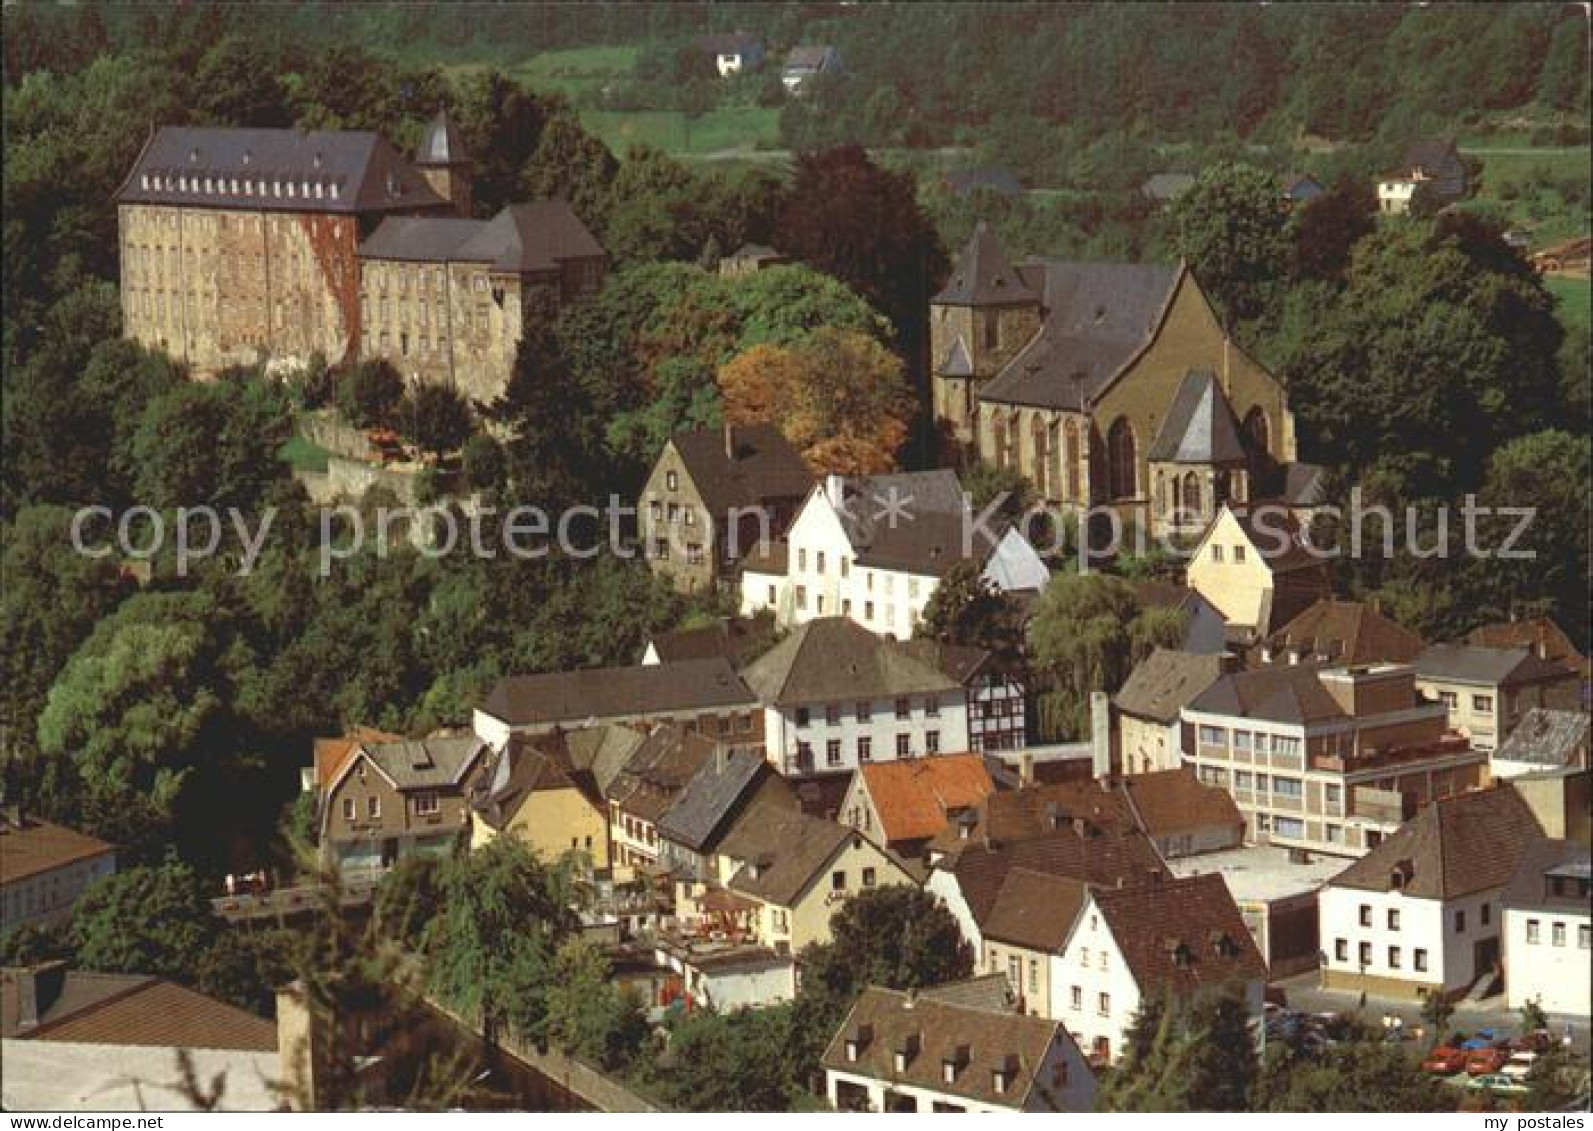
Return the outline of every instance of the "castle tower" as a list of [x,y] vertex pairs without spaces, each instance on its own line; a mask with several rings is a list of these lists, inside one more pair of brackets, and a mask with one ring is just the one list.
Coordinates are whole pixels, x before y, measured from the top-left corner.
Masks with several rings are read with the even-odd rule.
[[424,139],[417,151],[414,164],[431,188],[453,204],[458,215],[468,218],[472,215],[472,163],[457,129],[452,124],[445,111],[439,110],[438,114],[429,125]]
[[977,391],[1040,329],[1041,296],[1011,264],[996,237],[982,220],[957,260],[945,288],[930,300],[931,380],[936,426],[948,447],[947,456],[960,462],[977,447]]

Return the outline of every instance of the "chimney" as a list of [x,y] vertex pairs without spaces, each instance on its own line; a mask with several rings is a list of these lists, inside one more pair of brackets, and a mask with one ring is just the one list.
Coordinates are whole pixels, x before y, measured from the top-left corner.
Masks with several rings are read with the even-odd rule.
[[844,503],[844,480],[842,476],[830,474],[825,477],[824,486],[824,492],[831,505],[838,511],[842,510]]
[[733,426],[727,419],[723,426],[724,451],[727,460],[733,462],[736,458]]
[[1030,753],[1023,753],[1019,759],[1019,780],[1020,788],[1032,786],[1034,782],[1034,756]]
[[1110,701],[1105,691],[1093,691],[1090,696],[1091,722],[1092,769],[1094,777],[1101,778],[1110,776],[1113,771],[1111,748],[1112,729]]
[[715,762],[715,771],[718,776],[724,776],[729,770],[729,751],[722,745],[716,745],[714,754]]
[[8,971],[6,977],[15,979],[17,1011],[17,1034],[21,1035],[37,1028],[43,1015],[53,1006],[63,990],[68,965],[62,959]]

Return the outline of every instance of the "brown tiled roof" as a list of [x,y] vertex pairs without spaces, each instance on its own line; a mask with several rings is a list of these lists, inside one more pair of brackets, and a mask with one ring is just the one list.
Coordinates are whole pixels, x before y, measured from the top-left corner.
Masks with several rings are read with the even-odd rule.
[[1218,679],[1223,674],[1223,656],[1214,654],[1197,654],[1158,648],[1136,666],[1112,702],[1120,711],[1138,717],[1170,724],[1177,721],[1181,709]]
[[807,621],[743,671],[743,678],[764,704],[779,706],[880,699],[903,695],[961,691],[961,684],[921,659],[901,641],[875,634],[845,617],[826,617]]
[[1225,674],[1186,705],[1192,711],[1276,722],[1297,723],[1347,717],[1344,709],[1322,685],[1315,667],[1307,665],[1281,665]]
[[726,428],[712,428],[676,432],[670,440],[708,510],[720,516],[731,508],[749,508],[784,501],[793,506],[800,503],[812,486],[813,476],[794,447],[776,427],[766,424],[728,427],[733,457],[727,454]]
[[1015,866],[1104,886],[1144,882],[1153,877],[1171,875],[1150,840],[1139,830],[1117,830],[1082,836],[1069,828],[1041,837],[1004,846],[975,842],[939,866],[953,873],[974,921],[983,923],[994,905],[1007,874]]
[[1048,835],[1079,820],[1096,829],[1130,829],[1135,827],[1134,816],[1125,799],[1116,791],[1094,779],[1039,784],[1022,789],[991,794],[975,809],[972,835],[1004,844]]
[[620,805],[626,812],[655,823],[669,810],[704,763],[714,756],[718,744],[704,736],[671,726],[658,726],[632,752],[619,772],[604,791],[607,799]]
[[315,781],[318,787],[325,788],[335,778],[343,763],[356,747],[367,742],[373,743],[399,741],[403,736],[364,726],[356,726],[342,736],[315,738],[314,746]]
[[748,808],[733,824],[718,848],[720,854],[745,863],[729,880],[731,889],[780,906],[791,906],[850,839],[864,834],[771,801],[760,800]]
[[57,1008],[48,1011],[37,1028],[16,1035],[22,1039],[78,1043],[243,1050],[269,1052],[277,1050],[277,1025],[237,1008],[162,979],[134,976],[108,976],[71,972],[66,981],[114,978],[118,985],[101,985],[95,993],[79,995],[64,991]]
[[1466,638],[1467,643],[1493,648],[1526,648],[1551,660],[1558,660],[1568,663],[1586,676],[1589,670],[1589,661],[1554,620],[1547,617],[1539,617],[1482,626],[1473,630]]
[[[1054,1042],[1073,1042],[1060,1022],[1019,1014],[958,1005],[948,1001],[871,986],[859,998],[822,1056],[826,1068],[907,1084],[988,1104],[1022,1109]],[[915,1037],[919,1046],[902,1073],[895,1070],[895,1052]],[[1010,1065],[1015,1069],[1015,1076],[1001,1093],[994,1088],[994,1070]],[[847,1041],[867,1032],[869,1039],[861,1044],[856,1062],[847,1060]],[[961,1061],[959,1050],[966,1050],[966,1058],[950,1083],[944,1080],[944,1061]]]
[[1221,875],[1210,873],[1130,887],[1095,890],[1094,900],[1143,996],[1170,990],[1177,994],[1235,981],[1266,980],[1266,966]]
[[969,807],[993,792],[994,784],[980,754],[956,754],[917,759],[865,764],[858,769],[880,821],[880,830],[887,843],[927,839],[944,829],[949,813]]
[[1086,895],[1086,885],[1079,880],[1045,873],[1026,868],[1012,868],[1007,874],[980,929],[984,937],[1036,950],[1050,952],[1060,950]]
[[739,668],[755,653],[773,641],[772,623],[736,617],[695,628],[676,630],[655,635],[650,642],[659,662],[667,663],[723,657]]
[[1290,651],[1298,652],[1302,658],[1313,658],[1336,664],[1407,663],[1415,659],[1426,646],[1419,636],[1390,619],[1366,602],[1320,599],[1269,637],[1267,643],[1277,661]]
[[503,678],[494,686],[482,708],[486,713],[511,725],[576,722],[755,705],[756,698],[722,656],[708,659],[665,664],[582,670]]
[[1332,880],[1332,886],[1385,892],[1398,889],[1413,897],[1446,900],[1504,886],[1509,881],[1529,843],[1544,832],[1528,805],[1510,785],[1497,786],[1440,799],[1422,808],[1415,817]]
[[7,885],[35,875],[114,851],[113,846],[96,838],[63,826],[25,816],[20,817],[0,816],[0,885]]
[[1119,781],[1118,788],[1126,794],[1142,829],[1152,838],[1205,828],[1243,826],[1243,818],[1232,797],[1225,789],[1200,783],[1191,767],[1184,767],[1128,776]]
[[473,805],[484,822],[496,829],[506,828],[526,801],[535,793],[574,789],[581,793],[592,806],[601,809],[601,798],[589,773],[578,769],[571,758],[564,733],[534,736],[513,734],[492,767],[488,782],[483,791],[473,799]]

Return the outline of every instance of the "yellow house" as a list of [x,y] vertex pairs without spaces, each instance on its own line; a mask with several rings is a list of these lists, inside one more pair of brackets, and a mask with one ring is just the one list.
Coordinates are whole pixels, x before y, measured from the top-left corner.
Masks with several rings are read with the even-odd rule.
[[1186,570],[1186,583],[1219,610],[1232,633],[1266,635],[1289,621],[1320,598],[1332,595],[1325,560],[1309,548],[1294,517],[1281,505],[1236,509],[1225,504],[1221,507],[1192,554]]
[[541,859],[552,862],[572,852],[589,862],[590,869],[606,873],[610,868],[609,830],[604,806],[589,772],[573,767],[561,735],[533,736],[513,735],[494,764],[485,794],[476,801],[470,847],[480,848],[502,833],[511,833],[521,838]]
[[898,859],[860,831],[807,815],[799,810],[762,804],[754,806],[733,826],[718,850],[729,890],[754,904],[750,924],[760,945],[797,952],[809,944],[830,941],[830,917],[848,897],[879,886],[917,883]]

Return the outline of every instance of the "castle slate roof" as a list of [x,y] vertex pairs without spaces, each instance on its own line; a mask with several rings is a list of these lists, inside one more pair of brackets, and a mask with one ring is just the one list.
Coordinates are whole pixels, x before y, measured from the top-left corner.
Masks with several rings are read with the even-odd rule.
[[1093,899],[1142,994],[1151,995],[1169,989],[1179,995],[1234,981],[1265,981],[1267,968],[1223,878],[1216,873],[1209,873],[1130,887],[1094,890]]
[[1035,303],[1040,296],[1012,266],[998,240],[985,222],[981,219],[954,266],[947,284],[932,300],[935,304],[979,306]]
[[1141,718],[1151,719],[1169,725],[1178,719],[1180,710],[1223,675],[1223,656],[1215,654],[1199,654],[1158,648],[1134,668],[1113,701],[1120,711]]
[[591,719],[645,716],[675,712],[752,706],[757,700],[725,658],[719,657],[654,665],[580,670],[503,678],[493,687],[481,709],[487,714],[512,726],[576,722]]
[[468,163],[471,159],[460,134],[445,111],[441,111],[428,125],[426,134],[416,154],[415,163],[419,166],[444,166]]
[[1149,460],[1193,464],[1220,464],[1243,463],[1246,457],[1240,434],[1240,426],[1213,372],[1192,370],[1184,376],[1148,453]]
[[352,131],[165,126],[153,133],[116,195],[116,202],[298,212],[359,213],[444,209],[450,206],[388,140],[370,131]]
[[565,260],[604,257],[604,250],[565,200],[552,199],[505,206],[457,250],[460,261],[489,263],[495,270],[521,274],[554,271]]
[[732,508],[751,508],[782,499],[801,500],[811,488],[813,476],[801,457],[779,429],[770,424],[760,424],[677,431],[670,440],[708,511],[720,516]]
[[1410,663],[1423,651],[1425,644],[1419,636],[1384,615],[1370,603],[1323,598],[1318,600],[1267,639],[1267,646],[1276,654],[1292,651],[1303,657],[1316,657],[1337,664]]
[[925,662],[901,642],[873,633],[845,617],[825,617],[807,621],[743,671],[743,678],[764,704],[780,707],[814,703],[885,699],[903,695],[957,691],[959,682]]
[[1020,267],[1021,276],[1042,291],[1046,316],[1041,331],[1023,347],[979,393],[980,400],[1079,411],[1101,394],[1122,369],[1150,343],[1184,273],[1183,268],[1162,265],[1039,260]]
[[1382,892],[1400,890],[1412,898],[1449,900],[1500,887],[1510,881],[1531,841],[1544,835],[1542,827],[1523,798],[1508,784],[1436,800],[1331,881],[1332,886]]
[[1347,717],[1343,706],[1322,686],[1316,667],[1297,665],[1280,665],[1224,674],[1187,704],[1189,710],[1202,713],[1295,724]]
[[360,258],[420,262],[486,263],[495,271],[514,274],[534,274],[556,270],[562,260],[603,256],[604,251],[568,205],[560,199],[507,206],[489,221],[451,217],[388,216],[358,248]]

